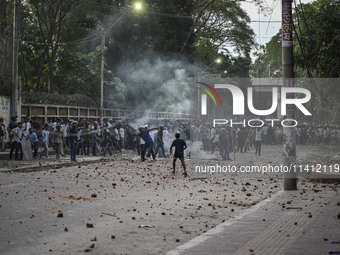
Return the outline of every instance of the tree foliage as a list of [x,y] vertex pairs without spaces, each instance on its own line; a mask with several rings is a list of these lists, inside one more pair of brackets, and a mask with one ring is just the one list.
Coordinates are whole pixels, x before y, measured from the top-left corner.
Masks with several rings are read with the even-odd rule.
[[[318,0],[311,3],[295,6],[294,17],[294,67],[297,79],[305,77],[312,78],[324,78],[323,80],[311,81],[295,85],[307,87],[311,92],[313,97],[308,106],[312,113],[313,117],[313,121],[322,121],[332,123],[340,120],[338,112],[339,107],[338,96],[340,93],[340,88],[336,82],[330,78],[340,78],[340,37],[340,2],[332,0]],[[269,66],[272,71],[270,76],[274,75],[273,70],[280,70],[276,73],[276,77],[281,77],[280,68],[282,64],[281,31],[257,53],[257,57],[252,66],[252,75],[258,77],[269,77]]]
[[[294,10],[294,60],[297,77],[332,78],[340,77],[340,60],[338,56],[340,55],[340,2],[332,0],[318,0],[311,3],[298,5]],[[259,77],[268,77],[269,70],[269,65],[272,70],[279,70],[282,64],[281,31],[279,31],[265,46],[260,49],[252,67],[252,75]]]
[[[254,33],[249,27],[249,18],[236,1],[212,0],[142,0],[143,10],[134,10],[135,0],[90,0],[86,1],[76,0],[65,1],[61,0],[48,0],[44,1],[28,0],[21,3],[21,21],[19,53],[19,70],[25,91],[70,94],[83,94],[99,102],[100,92],[100,82],[101,40],[105,32],[105,56],[104,85],[105,105],[111,107],[128,99],[136,104],[148,99],[148,91],[143,89],[137,97],[134,92],[134,88],[140,88],[140,84],[144,84],[152,92],[158,91],[161,103],[168,99],[163,86],[171,80],[181,83],[178,78],[186,75],[178,75],[178,70],[189,69],[189,75],[196,75],[198,71],[192,71],[194,66],[208,66],[219,54],[224,60],[222,65],[211,68],[210,72],[224,76],[248,76],[250,51],[254,43]],[[0,22],[1,28],[0,55],[10,58],[10,40],[11,1],[0,0]],[[145,63],[151,68],[157,69],[156,64],[167,62],[158,68],[161,78],[146,78],[142,81],[131,77],[130,73],[138,73]],[[4,65],[5,61],[1,61],[1,75],[5,73]]]
[[296,7],[295,16],[295,25],[298,38],[300,38],[300,43],[297,43],[295,49],[295,61],[298,66],[306,70],[308,68],[309,75],[313,77],[326,78],[335,78],[340,77],[340,61],[338,56],[340,56],[340,1],[328,0],[320,0],[307,4],[302,4]]

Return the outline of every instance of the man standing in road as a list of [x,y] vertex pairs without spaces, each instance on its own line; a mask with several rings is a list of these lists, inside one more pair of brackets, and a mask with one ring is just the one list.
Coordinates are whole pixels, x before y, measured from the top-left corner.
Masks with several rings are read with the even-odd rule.
[[6,135],[6,130],[5,126],[3,122],[3,118],[0,118],[0,151],[5,151],[5,147]]
[[261,155],[261,151],[262,137],[262,132],[260,128],[257,128],[255,132],[255,148],[256,150],[255,155],[259,154],[258,155],[260,156]]
[[71,148],[70,156],[71,160],[72,161],[76,161],[76,157],[77,143],[77,132],[78,134],[77,126],[77,122],[74,122],[70,125],[72,126],[70,130],[69,137]]
[[34,159],[36,159],[38,154],[39,142],[39,140],[37,136],[36,132],[33,131],[33,128],[30,128],[29,130],[29,134],[26,136],[29,138],[31,145],[32,150],[34,151],[33,155]]
[[175,174],[176,162],[177,158],[180,159],[181,162],[183,167],[184,173],[183,173],[185,177],[187,176],[186,167],[184,160],[184,151],[187,147],[186,142],[182,139],[180,139],[180,134],[176,132],[175,137],[176,139],[173,141],[171,146],[170,147],[170,154],[172,154],[172,147],[175,147],[175,151],[173,161],[173,169],[172,173]]
[[19,122],[14,130],[14,136],[13,141],[14,139],[15,155],[15,160],[19,160],[18,156],[19,152],[19,149],[21,152],[21,159],[23,158],[23,154],[21,144],[22,139],[26,136],[25,135],[23,132],[22,127],[22,122]]
[[120,126],[119,130],[120,138],[120,145],[121,149],[125,149],[125,131],[123,127],[124,126]]
[[158,132],[157,131],[156,139],[157,139],[155,155],[157,156],[157,154],[159,150],[160,148],[161,150],[160,155],[161,157],[161,151],[163,155],[163,157],[167,157],[165,155],[164,147],[164,143],[163,136],[164,126],[161,125]]

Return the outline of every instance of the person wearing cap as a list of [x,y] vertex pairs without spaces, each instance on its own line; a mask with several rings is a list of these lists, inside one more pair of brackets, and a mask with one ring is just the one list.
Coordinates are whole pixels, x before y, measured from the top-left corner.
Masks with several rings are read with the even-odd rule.
[[[162,125],[160,125],[159,130],[157,133],[156,137],[158,138],[155,138],[157,142],[156,143],[156,147],[155,156],[157,156],[157,154],[160,148],[164,158],[167,156],[165,156],[164,143],[163,136],[164,126]],[[161,157],[161,153],[159,156]]]

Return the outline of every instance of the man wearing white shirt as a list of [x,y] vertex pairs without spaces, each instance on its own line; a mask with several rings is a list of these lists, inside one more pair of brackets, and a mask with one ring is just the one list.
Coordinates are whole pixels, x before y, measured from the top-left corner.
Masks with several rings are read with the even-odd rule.
[[119,131],[120,135],[121,150],[122,149],[126,148],[125,147],[124,141],[125,139],[125,131],[123,127],[120,127]]
[[22,126],[22,129],[26,137],[29,133],[29,130],[31,127],[30,119],[28,115],[26,118],[25,116],[24,122]]
[[[137,136],[139,140],[139,146],[138,144],[139,148],[139,152],[141,156],[142,161],[143,160],[142,155],[143,147],[145,143],[144,139],[140,138],[142,137]],[[140,130],[144,128],[144,127],[143,126],[138,129]]]
[[25,135],[23,132],[22,127],[22,122],[19,122],[14,130],[14,134],[13,139],[15,147],[15,160],[19,160],[18,156],[19,152],[20,149],[21,151],[21,159],[23,158],[23,154],[21,144],[22,139],[26,136]]
[[257,128],[255,132],[255,148],[256,150],[255,155],[257,155],[257,153],[260,157],[261,151],[262,137],[263,131],[259,128]]

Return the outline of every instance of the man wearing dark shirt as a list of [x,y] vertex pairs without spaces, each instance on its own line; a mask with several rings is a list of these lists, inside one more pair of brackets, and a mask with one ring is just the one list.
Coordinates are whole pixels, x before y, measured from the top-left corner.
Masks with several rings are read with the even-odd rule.
[[138,130],[141,132],[137,135],[140,137],[145,141],[145,145],[144,143],[141,154],[142,161],[145,161],[145,154],[147,149],[150,148],[150,151],[152,155],[154,161],[156,160],[155,155],[153,148],[154,143],[149,133],[149,132],[153,130],[157,130],[159,128],[154,128],[150,129],[142,128],[142,127]]
[[170,147],[170,154],[172,154],[172,147],[175,147],[175,150],[173,162],[173,172],[171,173],[175,174],[176,162],[177,158],[179,158],[182,164],[184,170],[184,174],[185,178],[187,176],[186,167],[184,161],[184,150],[188,147],[183,139],[180,139],[180,134],[178,133],[176,133],[175,137],[177,138],[173,141],[171,146]]
[[71,125],[72,125],[72,129],[71,127],[69,136],[71,147],[70,158],[71,156],[71,161],[76,161],[76,157],[77,141],[77,125],[78,123],[74,121]]
[[223,128],[220,133],[219,137],[219,141],[222,155],[222,160],[230,160],[229,153],[229,146],[230,142],[229,141],[229,137],[224,128]]

